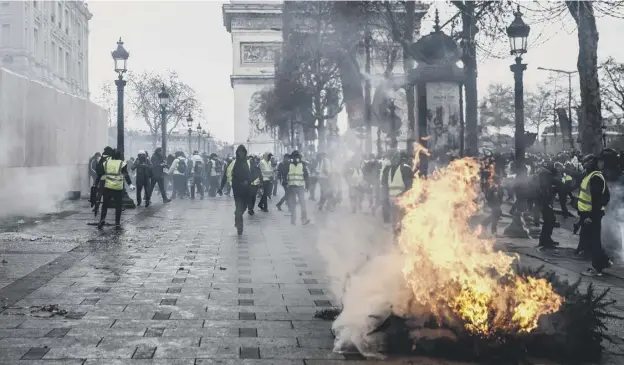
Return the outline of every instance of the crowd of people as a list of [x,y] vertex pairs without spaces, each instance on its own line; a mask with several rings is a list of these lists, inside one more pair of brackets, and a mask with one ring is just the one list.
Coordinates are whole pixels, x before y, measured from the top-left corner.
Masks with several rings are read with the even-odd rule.
[[[406,153],[392,150],[381,156],[370,155],[330,156],[324,153],[305,156],[296,150],[282,156],[281,161],[268,152],[260,156],[249,155],[245,146],[239,145],[234,156],[221,157],[216,154],[200,154],[195,150],[189,158],[182,151],[165,157],[160,147],[150,156],[144,151],[127,161],[122,161],[118,152],[108,146],[91,159],[90,170],[94,183],[95,197],[92,201],[96,211],[100,200],[102,207],[98,228],[103,228],[108,208],[115,207],[115,227],[121,229],[120,221],[124,180],[131,191],[136,191],[136,204],[150,207],[155,186],[163,202],[168,203],[175,199],[232,196],[235,204],[235,224],[238,234],[243,234],[243,214],[255,215],[256,208],[262,212],[268,212],[272,203],[280,212],[285,204],[290,214],[291,224],[297,224],[298,211],[301,225],[310,224],[307,201],[314,201],[319,211],[333,211],[343,200],[343,191],[347,192],[350,210],[354,213],[366,211],[374,216],[380,209],[383,220],[388,223],[399,221],[401,212],[394,204],[395,198],[411,188],[414,172],[412,160]],[[582,156],[578,153],[561,153],[557,155],[527,155],[523,166],[515,167],[513,155],[485,153],[481,158],[481,189],[490,214],[480,223],[490,228],[491,234],[496,234],[505,202],[511,205],[509,212],[521,225],[520,235],[529,236],[524,226],[525,222],[541,228],[537,250],[554,249],[560,244],[552,239],[553,229],[558,226],[553,205],[558,201],[564,219],[579,217],[574,228],[581,231],[576,255],[592,257],[592,267],[583,274],[596,276],[612,264],[601,246],[601,220],[611,195],[606,182],[619,178],[624,163],[624,155],[605,148],[599,155]],[[435,169],[440,161],[431,161],[428,171]],[[281,184],[283,194],[278,198],[278,188]],[[572,206],[577,209],[577,215],[570,212]]]

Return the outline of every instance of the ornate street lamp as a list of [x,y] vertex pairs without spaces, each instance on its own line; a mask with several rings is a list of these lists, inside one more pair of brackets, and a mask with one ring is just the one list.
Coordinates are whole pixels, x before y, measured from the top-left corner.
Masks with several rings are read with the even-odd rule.
[[[114,61],[114,71],[119,75],[116,81],[118,101],[117,108],[117,151],[119,152],[121,160],[124,161],[124,134],[125,130],[124,121],[124,88],[127,82],[123,79],[123,75],[127,70],[127,61],[129,57],[129,52],[123,47],[123,43],[121,37],[117,43],[117,47],[111,54]],[[128,195],[125,189],[123,191],[123,206],[126,208],[135,208],[136,206],[133,200]]]
[[398,145],[396,129],[397,129],[396,124],[397,119],[395,101],[394,99],[389,99],[389,103],[388,108],[390,115],[390,120],[391,124],[390,129],[391,129],[390,138],[390,148],[395,149],[396,149]]
[[188,134],[188,153],[191,154],[191,137],[193,129],[192,127],[193,119],[190,113],[189,113],[186,120],[187,122],[188,130],[187,128]]
[[158,95],[160,104],[161,118],[161,132],[162,140],[161,142],[162,144],[163,155],[166,159],[167,153],[167,124],[166,115],[167,111],[166,108],[169,103],[170,97],[163,84],[161,91]]
[[[514,89],[515,95],[514,99],[515,119],[515,158],[516,178],[524,182],[527,170],[525,164],[525,149],[526,145],[525,141],[524,118],[523,74],[527,67],[527,64],[522,63],[522,55],[527,52],[527,39],[530,32],[530,27],[523,21],[519,6],[514,14],[515,18],[511,24],[507,29],[507,34],[510,41],[511,55],[515,57],[515,63],[510,66],[510,70],[514,73]],[[522,215],[527,209],[526,197],[517,196],[518,202],[515,213],[509,226],[505,229],[504,234],[509,237],[517,237],[528,238],[528,231],[525,226]]]
[[198,135],[197,138],[197,150],[199,153],[200,148],[200,144],[202,133],[202,128],[200,123],[198,123],[197,128],[196,126]]

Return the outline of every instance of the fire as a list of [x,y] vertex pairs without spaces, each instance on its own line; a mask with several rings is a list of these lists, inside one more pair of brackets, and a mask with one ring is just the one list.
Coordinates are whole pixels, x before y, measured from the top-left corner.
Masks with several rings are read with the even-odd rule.
[[[536,328],[540,316],[556,312],[563,302],[563,298],[554,292],[550,282],[541,278],[524,278],[516,275],[512,267],[515,257],[494,250],[494,241],[480,237],[481,231],[470,228],[469,221],[479,209],[478,200],[479,164],[471,159],[454,160],[448,167],[438,170],[426,179],[415,176],[412,189],[399,197],[397,203],[405,212],[400,224],[401,228],[398,238],[398,246],[404,259],[403,274],[412,298],[419,306],[427,308],[440,322],[453,323],[458,319],[470,333],[486,337],[502,333],[528,333]],[[425,150],[419,146],[416,152],[416,159]]]

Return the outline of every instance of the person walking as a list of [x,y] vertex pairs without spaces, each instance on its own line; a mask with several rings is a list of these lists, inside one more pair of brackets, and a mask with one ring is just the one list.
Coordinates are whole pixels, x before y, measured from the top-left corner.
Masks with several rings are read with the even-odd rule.
[[291,215],[291,224],[296,225],[296,205],[298,200],[299,205],[301,208],[301,221],[302,225],[307,225],[309,221],[307,214],[305,193],[308,187],[309,181],[308,172],[304,164],[301,160],[301,154],[297,151],[293,151],[291,154],[291,161],[289,165],[287,165],[286,177],[288,193],[288,202]]
[[556,170],[553,163],[549,162],[537,170],[536,174],[538,190],[535,201],[540,212],[543,222],[538,245],[538,250],[554,248],[560,244],[552,239],[552,234],[555,226],[556,220],[553,208],[554,192],[561,188],[561,180],[556,177]]
[[579,237],[579,244],[577,248],[577,253],[581,254],[586,251],[591,257],[593,266],[580,273],[585,276],[602,276],[603,270],[610,267],[612,265],[611,261],[603,249],[601,239],[601,223],[604,216],[604,211],[610,200],[610,192],[602,171],[604,167],[604,161],[602,153],[599,156],[591,155],[586,156],[583,160],[583,165],[586,171],[586,174],[581,183],[578,203],[579,221],[581,225]]
[[115,227],[118,231],[122,229],[120,221],[121,219],[124,183],[124,179],[129,186],[131,191],[136,190],[129,175],[126,162],[122,161],[120,153],[117,150],[112,156],[103,163],[103,174],[99,177],[104,182],[104,186],[102,194],[103,200],[100,221],[97,226],[100,231],[104,226],[108,208],[115,207]]
[[290,163],[290,154],[284,154],[282,162],[278,163],[277,170],[277,179],[283,187],[284,191],[284,195],[276,205],[276,208],[281,212],[281,206],[286,202],[289,209],[290,209],[290,205],[287,203],[288,199],[288,186],[287,177],[288,167]]
[[203,166],[203,161],[195,160],[192,170],[191,184],[190,193],[191,199],[195,200],[195,194],[196,190],[200,195],[200,199],[203,200],[204,196],[203,181],[205,173]]
[[249,215],[253,215],[255,214],[254,210],[257,197],[260,186],[263,178],[259,164],[259,160],[253,156],[249,156],[248,160],[250,169],[250,188],[249,205],[247,210]]
[[243,145],[239,145],[236,150],[236,158],[228,166],[226,172],[223,176],[218,193],[221,195],[224,187],[229,184],[233,193],[235,204],[235,226],[239,235],[243,234],[243,215],[248,206],[250,185],[250,167],[247,158],[247,150]]
[[167,197],[166,190],[165,177],[166,169],[167,165],[164,159],[162,148],[158,147],[154,152],[151,158],[151,185],[149,189],[150,202],[156,184],[158,184],[160,194],[163,200],[163,203],[168,203],[171,201]]
[[132,171],[136,171],[136,176],[135,180],[137,189],[136,192],[137,202],[137,206],[140,206],[142,201],[142,193],[145,189],[145,208],[149,207],[151,199],[151,181],[152,167],[149,160],[147,158],[147,154],[143,150],[139,151],[139,152],[135,161],[131,168]]
[[101,157],[101,152],[97,152],[90,158],[89,163],[89,177],[94,185],[97,178],[97,171],[96,171],[98,163]]
[[272,154],[268,152],[263,155],[262,161],[261,159],[260,164],[260,168],[263,180],[262,182],[263,192],[262,196],[258,205],[259,209],[264,212],[268,212],[268,200],[270,197],[273,190],[273,168],[271,164]]
[[179,199],[183,199],[186,194],[188,182],[188,171],[187,160],[183,152],[179,151],[175,153],[175,158],[170,166],[169,171],[169,175],[173,175],[173,188],[172,199],[176,199],[176,196],[179,196]]
[[396,204],[397,197],[402,194],[411,189],[413,181],[413,174],[411,166],[406,163],[407,156],[396,151],[392,157],[389,165],[382,170],[381,181],[381,186],[384,196],[384,200],[382,210],[384,222],[396,224],[401,221],[399,215],[400,210]]
[[219,189],[220,179],[223,174],[223,163],[219,159],[217,153],[211,153],[206,165],[206,173],[209,179],[206,184],[208,185],[208,197],[215,197],[218,189]]

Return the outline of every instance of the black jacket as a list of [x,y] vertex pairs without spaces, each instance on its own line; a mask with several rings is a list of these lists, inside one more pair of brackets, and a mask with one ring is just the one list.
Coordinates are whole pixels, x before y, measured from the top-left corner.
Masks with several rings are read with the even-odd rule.
[[263,180],[263,178],[262,173],[260,167],[252,161],[250,164],[250,182],[252,182],[257,179],[258,179],[261,184]]
[[603,214],[602,207],[607,206],[610,200],[610,192],[608,187],[603,179],[598,176],[595,176],[590,179],[589,184],[589,188],[592,200],[592,209],[591,214],[596,216]]
[[285,162],[283,161],[278,164],[277,169],[277,178],[283,186],[287,184],[287,179],[288,169],[290,162],[291,161]]
[[[243,145],[239,145],[236,151],[236,159],[229,164],[233,164],[231,187],[232,185],[232,190],[235,195],[248,193],[251,180],[250,179],[251,176],[249,164],[247,160],[247,150]],[[226,169],[226,173],[223,175],[221,183],[221,190],[227,182],[227,171],[228,166]]]
[[155,179],[160,179],[164,177],[164,166],[161,165],[164,163],[164,160],[160,153],[156,152],[152,155],[151,160],[151,165],[152,171],[151,176]]
[[150,185],[150,179],[152,175],[152,168],[150,160],[145,157],[136,159],[131,169],[132,171],[136,171],[136,181],[137,185]]
[[[404,184],[405,184],[405,191],[411,189],[413,180],[413,173],[411,168],[408,164],[401,163],[399,167],[401,168],[401,172]],[[392,177],[396,171],[397,167],[391,165],[385,167],[382,173],[381,179],[381,183],[383,190],[387,195],[389,191],[389,184],[388,186],[389,175],[390,173]]]

